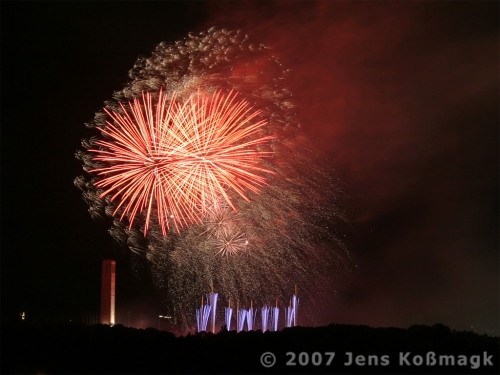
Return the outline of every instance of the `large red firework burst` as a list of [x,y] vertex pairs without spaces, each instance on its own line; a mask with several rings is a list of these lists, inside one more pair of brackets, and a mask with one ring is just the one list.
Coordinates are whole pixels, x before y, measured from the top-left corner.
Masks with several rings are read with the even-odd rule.
[[233,92],[223,96],[220,91],[209,94],[198,92],[183,101],[159,91],[157,99],[150,93],[142,93],[142,100],[137,98],[126,105],[121,104],[121,112],[105,110],[111,119],[101,131],[109,140],[95,142],[101,148],[88,150],[96,155],[92,158],[97,162],[104,162],[105,166],[90,171],[101,177],[94,185],[103,190],[99,197],[111,196],[111,201],[118,201],[113,216],[122,209],[120,221],[127,215],[131,228],[138,216],[145,213],[144,234],[148,231],[153,212],[157,211],[157,220],[165,236],[172,222],[177,230],[192,223],[200,222],[204,212],[222,197],[235,210],[230,195],[235,193],[248,201],[246,190],[257,192],[266,181],[262,174],[272,172],[259,166],[259,160],[267,154],[257,151],[254,146],[267,141],[272,137],[258,135],[259,129],[266,125],[266,121],[255,121],[259,112],[253,110],[245,100],[238,100]]

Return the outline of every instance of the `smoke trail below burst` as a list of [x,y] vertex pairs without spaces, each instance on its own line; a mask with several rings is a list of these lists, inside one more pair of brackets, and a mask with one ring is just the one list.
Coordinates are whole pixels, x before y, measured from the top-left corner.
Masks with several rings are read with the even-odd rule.
[[[131,80],[122,90],[117,91],[87,126],[102,133],[81,143],[90,152],[78,151],[76,156],[84,163],[84,170],[91,173],[90,180],[82,176],[75,179],[75,185],[81,189],[92,218],[112,220],[110,235],[143,259],[141,264],[149,266],[155,284],[163,294],[167,305],[174,309],[176,318],[189,330],[199,296],[206,294],[212,282],[220,297],[249,303],[250,298],[263,306],[277,299],[286,301],[294,284],[299,284],[303,306],[302,313],[314,320],[314,312],[331,296],[339,277],[346,271],[348,253],[338,234],[345,220],[339,205],[340,188],[332,173],[325,168],[326,162],[318,155],[301,131],[296,102],[287,84],[290,74],[270,47],[253,43],[243,32],[212,29],[198,34],[190,33],[186,39],[171,43],[161,42],[149,58],[139,58],[129,74]],[[230,99],[234,94],[249,112],[216,137],[199,137],[199,123],[209,124],[209,129],[219,129],[221,117],[200,116],[208,105],[216,111],[223,100],[211,100],[217,96]],[[144,193],[142,180],[129,178],[132,194],[126,195],[117,176],[133,163],[138,154],[145,181],[156,181],[160,168],[175,168],[181,179],[162,179],[162,194]],[[242,164],[235,165],[231,159],[213,159],[205,174],[185,172],[186,165],[199,165],[200,149],[212,158],[216,141],[229,146],[229,152],[243,152]],[[198,143],[183,154],[186,159],[176,159],[167,165],[164,156],[191,143],[194,138]],[[136,152],[133,156],[125,142],[118,141],[123,129],[135,127],[136,137],[130,138]],[[241,131],[232,143],[225,138],[232,131]],[[218,178],[208,180],[208,191],[200,176],[212,177],[218,173]],[[174,124],[197,124],[186,129]],[[207,101],[197,104],[200,93]],[[158,141],[169,133],[169,142]],[[116,159],[116,153],[127,161]]]

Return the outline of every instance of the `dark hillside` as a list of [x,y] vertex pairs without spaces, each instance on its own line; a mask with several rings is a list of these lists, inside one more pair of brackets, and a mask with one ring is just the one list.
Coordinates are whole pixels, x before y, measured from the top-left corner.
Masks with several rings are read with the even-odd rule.
[[[499,339],[470,332],[456,332],[443,325],[425,326],[413,326],[408,329],[342,325],[332,324],[326,327],[295,327],[276,332],[253,331],[240,333],[223,331],[217,334],[205,333],[176,337],[172,333],[149,328],[144,330],[125,327],[119,324],[112,327],[104,325],[89,326],[76,323],[31,323],[2,324],[2,374],[16,373],[73,374],[114,373],[118,374],[175,373],[391,373],[456,373],[499,374]],[[274,353],[276,363],[267,369],[261,362],[268,364],[273,361],[266,352]]]

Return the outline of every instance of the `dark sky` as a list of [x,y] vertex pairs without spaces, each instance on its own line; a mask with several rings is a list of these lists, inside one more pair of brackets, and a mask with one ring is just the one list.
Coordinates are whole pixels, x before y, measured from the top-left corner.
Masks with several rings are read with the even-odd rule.
[[[94,133],[83,126],[128,79],[127,73],[138,55],[149,55],[159,41],[173,41],[213,25],[241,29],[275,47],[283,62],[294,71],[290,84],[300,103],[305,132],[334,165],[348,193],[352,232],[351,251],[358,266],[332,311],[324,312],[323,323],[331,322],[404,327],[417,320],[426,324],[443,323],[454,328],[499,334],[499,2],[487,2],[235,2],[178,2],[40,2],[32,3],[2,2],[2,101],[2,212],[1,299],[2,319],[16,318],[23,309],[33,318],[78,319],[83,310],[97,310],[99,303],[100,263],[103,258],[119,257],[119,250],[103,226],[92,221],[72,179],[83,173],[80,162],[73,157],[82,139]],[[149,282],[134,279],[127,264],[118,264],[118,309],[134,309],[134,314],[148,320],[163,311]]]

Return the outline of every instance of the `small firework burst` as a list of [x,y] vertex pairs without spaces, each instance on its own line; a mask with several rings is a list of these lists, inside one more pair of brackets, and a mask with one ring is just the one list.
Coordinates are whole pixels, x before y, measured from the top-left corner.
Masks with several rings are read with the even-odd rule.
[[236,212],[225,202],[221,200],[213,205],[205,214],[201,228],[200,238],[206,238],[209,243],[216,249],[217,253],[223,255],[231,255],[236,254],[248,249],[249,241],[249,236],[245,228],[245,223],[242,217]]
[[245,233],[236,229],[237,230],[231,230],[225,231],[222,235],[212,239],[211,241],[217,252],[219,254],[225,255],[236,254],[240,252],[247,247],[249,242],[247,238]]

